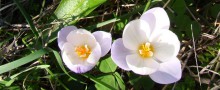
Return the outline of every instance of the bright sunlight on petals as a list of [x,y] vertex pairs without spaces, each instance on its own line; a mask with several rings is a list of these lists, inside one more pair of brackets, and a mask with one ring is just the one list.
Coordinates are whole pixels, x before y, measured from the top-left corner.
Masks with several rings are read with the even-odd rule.
[[[84,29],[78,29],[74,26],[68,26],[66,27],[65,27],[58,32],[58,44],[61,50],[61,53],[64,64],[72,71],[76,73],[84,73],[92,69],[97,63],[101,57],[102,55],[102,48],[105,53],[106,54],[110,49],[112,40],[108,38],[112,38],[110,34],[106,32],[96,33],[96,36],[95,36],[91,33],[88,31]],[[109,35],[106,37],[99,37],[104,35],[102,34]],[[107,45],[109,46],[102,46],[101,48],[100,44],[105,45],[109,44]],[[99,41],[102,41],[102,43],[97,42]],[[108,40],[105,39],[107,38]],[[106,43],[108,44],[105,44]]]
[[126,59],[128,67],[134,72],[141,75],[146,75],[154,73],[159,67],[159,63],[154,60],[151,58],[145,58],[145,59],[141,57],[137,54],[133,54],[131,55],[127,55]]
[[114,42],[112,48],[111,52],[113,61],[117,64],[120,68],[133,71],[135,73],[142,75],[150,75],[151,78],[156,82],[162,84],[167,84],[172,83],[178,81],[181,77],[181,72],[182,74],[180,61],[176,57],[179,51],[180,47],[180,42],[178,38],[174,33],[169,30],[169,26],[170,24],[168,16],[166,12],[163,8],[157,7],[149,10],[142,15],[140,19],[134,20],[128,23],[125,27],[123,33],[122,39],[119,39]]
[[150,29],[148,23],[144,22],[146,21],[140,20],[134,20],[130,22],[125,26],[125,28],[123,32],[123,37],[122,35],[123,42],[125,47],[132,50],[135,50],[139,47],[136,47],[140,44],[138,43],[143,43],[148,41],[148,38],[150,34]]
[[170,21],[168,16],[166,12],[163,8],[159,7],[154,7],[156,8],[153,8],[147,11],[142,15],[141,15],[140,19],[146,21],[147,23],[148,21],[151,29],[151,32],[155,31],[153,30],[163,29],[168,30],[170,26]]

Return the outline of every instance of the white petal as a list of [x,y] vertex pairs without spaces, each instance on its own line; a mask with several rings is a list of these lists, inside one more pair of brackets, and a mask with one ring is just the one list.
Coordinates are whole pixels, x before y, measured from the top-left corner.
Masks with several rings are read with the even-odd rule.
[[101,48],[98,42],[97,42],[95,47],[93,49],[91,53],[86,61],[91,64],[96,65],[96,64],[99,60],[101,56]]
[[111,47],[112,39],[111,34],[103,31],[95,31],[97,32],[93,32],[93,34],[99,44],[100,44],[101,48],[101,54],[102,52],[101,57],[102,57],[106,55],[109,51]]
[[154,60],[151,58],[144,59],[137,54],[133,54],[131,55],[127,55],[126,60],[129,68],[134,72],[141,75],[146,75],[154,73],[159,67],[159,63]]
[[[74,50],[75,50],[74,46],[70,43],[66,42],[67,43],[64,43],[62,52],[62,56],[64,63],[68,62],[71,62],[73,64],[71,65],[79,64],[83,64],[83,60],[79,57],[78,56],[75,52]],[[70,63],[66,63],[68,64]]]
[[168,16],[166,12],[163,8],[159,7],[154,7],[156,8],[153,8],[144,13],[140,18],[142,20],[144,20],[149,23],[151,30],[152,30],[151,33],[156,30],[161,29],[163,29],[168,30],[170,26],[170,21]]
[[88,31],[84,29],[78,29],[73,31],[72,31],[68,34],[67,38],[67,42],[72,43],[74,47],[78,46],[87,45],[92,49],[95,48],[97,40],[96,42],[96,40],[94,36]]
[[66,38],[69,33],[74,30],[77,29],[75,26],[67,26],[63,28],[58,32],[58,38],[57,36],[58,40],[58,45],[61,50],[62,50],[63,45],[66,41],[67,42]]
[[73,53],[74,51],[71,52],[71,50],[75,50],[71,47],[73,46],[69,43],[65,43],[63,47],[64,47],[64,49],[62,53],[62,58],[65,65],[72,71],[76,73],[84,73],[92,69],[92,68],[96,65],[85,62],[79,58],[78,57],[75,53]]
[[132,53],[131,51],[124,47],[123,42],[121,38],[120,38],[116,40],[115,40],[112,45],[111,52],[111,56],[112,60],[116,63],[116,65],[125,70],[130,70],[130,69],[127,64],[126,61],[126,56]]
[[150,75],[151,79],[158,83],[163,84],[168,84],[173,83],[179,80],[180,80],[181,76],[182,76],[181,65],[180,60],[179,62],[178,58],[174,57],[176,58],[172,58],[172,60],[170,60],[167,62],[161,64],[159,70],[154,73]]
[[169,30],[161,30],[161,32],[158,32],[152,35],[150,38],[152,42],[154,49],[154,56],[161,61],[164,62],[168,60],[170,60],[171,57],[176,57],[179,51],[180,47],[180,41],[179,41],[177,36],[172,32]]
[[150,33],[150,29],[148,23],[144,22],[146,21],[141,20],[137,19],[139,20],[134,20],[130,22],[126,25],[124,30],[123,33],[122,40],[123,38],[123,43],[125,47],[131,50],[137,50],[140,44],[146,43],[148,40]]
[[79,64],[72,62],[71,62],[70,58],[65,55],[67,54],[63,53],[62,52],[62,56],[64,64],[72,71],[76,73],[84,73],[92,69],[95,65],[84,62],[85,63],[79,63],[81,64],[77,63]]
[[101,56],[101,49],[98,43],[97,44],[93,50],[92,51],[89,57],[85,60],[83,60],[79,57],[78,57],[74,51],[74,46],[70,43],[65,43],[63,47],[63,50],[62,55],[63,61],[68,68],[72,71],[76,73],[84,73],[92,69],[96,64],[100,58]]

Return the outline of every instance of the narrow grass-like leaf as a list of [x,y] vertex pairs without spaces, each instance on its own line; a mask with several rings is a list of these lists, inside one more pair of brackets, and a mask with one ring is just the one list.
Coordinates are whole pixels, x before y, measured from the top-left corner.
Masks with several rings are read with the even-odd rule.
[[27,13],[19,2],[18,0],[14,0],[14,1],[22,14],[24,17],[26,21],[30,26],[31,29],[35,36],[36,38],[38,35],[38,33],[35,27],[31,18],[29,14],[27,14]]
[[11,76],[10,79],[12,79],[8,81],[5,85],[7,86],[11,86],[11,85],[15,80],[16,77],[25,72],[29,71],[33,69],[44,69],[49,67],[51,65],[37,65],[39,66],[35,66],[22,71],[18,73]]
[[18,67],[30,62],[36,59],[41,57],[43,55],[47,53],[47,51],[43,49],[39,50],[31,54],[20,59],[14,61],[0,66],[0,74],[7,72]]
[[143,13],[149,9],[150,7],[150,5],[152,0],[148,0],[147,4],[146,5]]
[[67,22],[72,24],[76,21],[81,17],[85,16],[87,15],[100,5],[106,1],[107,0],[62,0],[57,8],[54,13],[55,14],[55,18],[58,19],[67,20],[69,21],[70,19],[70,22]]
[[50,67],[50,65],[37,65],[39,66],[35,66],[22,71],[18,73],[11,76],[10,78],[12,79],[25,72],[29,71],[33,69],[44,69]]
[[127,90],[125,88],[125,84],[122,78],[119,74],[120,73],[116,72],[113,74],[121,90]]
[[139,7],[138,7],[133,10],[131,11],[133,12],[130,12],[121,16],[111,19],[107,20],[103,22],[98,23],[90,26],[86,27],[86,29],[91,30],[96,29],[94,28],[99,28],[108,24],[119,21],[122,19],[127,18],[129,16],[131,16],[138,13],[138,12],[143,10],[144,8],[145,7],[141,6]]
[[86,27],[86,29],[92,30],[93,29],[101,27],[111,23],[119,21],[121,19],[115,18],[108,20],[97,24]]

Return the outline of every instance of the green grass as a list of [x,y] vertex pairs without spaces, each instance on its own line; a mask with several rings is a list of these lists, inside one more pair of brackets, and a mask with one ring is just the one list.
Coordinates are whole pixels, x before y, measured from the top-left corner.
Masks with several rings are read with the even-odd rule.
[[[219,27],[220,15],[220,3],[216,0],[161,0],[123,0],[64,0],[53,2],[55,0],[2,0],[0,4],[0,89],[18,90],[22,89],[33,90],[67,89],[66,90],[78,89],[83,90],[87,89],[112,90],[116,89],[121,90],[127,89],[142,90],[168,89],[183,90],[199,89],[203,90],[210,89],[219,88],[220,67],[219,63],[220,59],[220,31]],[[175,83],[167,85],[163,85],[155,83],[147,76],[143,76],[137,75],[132,72],[125,71],[119,68],[116,68],[115,64],[111,61],[110,54],[100,59],[99,63],[90,71],[84,74],[76,74],[72,72],[63,64],[57,42],[57,32],[65,26],[74,25],[80,28],[85,28],[92,32],[99,30],[110,32],[112,35],[113,40],[121,37],[125,25],[130,21],[140,17],[143,12],[154,7],[164,7],[169,16],[171,24],[170,28],[178,37],[181,41],[181,49],[178,56],[182,64],[183,74],[181,80]],[[195,56],[196,51],[198,62],[198,66],[196,65]],[[193,43],[192,32],[195,39],[195,43]],[[199,70],[199,77],[197,74],[197,67]],[[195,52],[193,49],[193,44],[195,44]]]

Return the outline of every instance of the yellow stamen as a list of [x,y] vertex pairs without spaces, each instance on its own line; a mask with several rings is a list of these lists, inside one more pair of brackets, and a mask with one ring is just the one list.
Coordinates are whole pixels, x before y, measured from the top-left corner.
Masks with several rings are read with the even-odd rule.
[[84,60],[88,58],[91,53],[91,49],[87,46],[89,45],[82,45],[84,46],[79,46],[75,47],[75,51],[78,56]]
[[144,43],[146,44],[141,44],[138,49],[138,52],[140,56],[144,58],[148,58],[153,56],[153,49],[152,45],[149,44],[151,43]]

